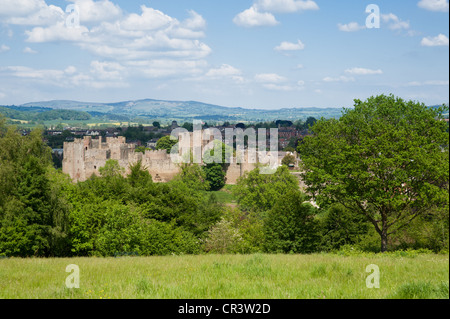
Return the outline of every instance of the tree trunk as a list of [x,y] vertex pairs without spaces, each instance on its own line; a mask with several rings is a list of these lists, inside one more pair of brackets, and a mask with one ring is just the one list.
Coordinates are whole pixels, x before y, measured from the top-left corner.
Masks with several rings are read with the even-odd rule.
[[382,253],[387,252],[388,238],[387,233],[388,232],[383,229],[382,231],[381,238],[381,251]]
[[387,217],[385,212],[382,212],[382,222],[381,239],[381,251],[382,253],[387,252],[388,238],[388,234]]

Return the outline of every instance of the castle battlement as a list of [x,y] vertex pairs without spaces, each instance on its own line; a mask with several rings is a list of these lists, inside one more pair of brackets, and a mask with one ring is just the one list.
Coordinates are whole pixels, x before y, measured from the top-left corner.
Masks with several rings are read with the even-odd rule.
[[[135,145],[126,143],[126,137],[107,137],[105,143],[101,137],[93,138],[90,136],[86,136],[81,139],[75,139],[74,142],[64,142],[63,172],[70,175],[73,181],[77,182],[86,180],[93,175],[99,175],[99,168],[105,166],[107,160],[113,159],[118,161],[119,165],[125,169],[125,175],[130,173],[129,167],[139,161],[146,167],[155,182],[167,182],[174,178],[180,171],[180,165],[172,160],[171,155],[165,150],[147,150],[144,154],[140,152],[135,152]],[[251,155],[246,152],[243,157],[242,163],[237,163],[234,157],[232,163],[228,165],[226,180],[227,184],[235,184],[238,178],[248,171],[254,169],[258,155]],[[202,148],[208,144],[203,142]],[[180,158],[182,154],[178,154]]]

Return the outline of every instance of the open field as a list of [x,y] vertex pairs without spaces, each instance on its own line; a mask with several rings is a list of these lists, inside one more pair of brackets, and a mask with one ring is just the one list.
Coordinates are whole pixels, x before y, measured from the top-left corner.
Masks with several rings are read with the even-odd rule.
[[[28,259],[13,258],[0,260],[0,298],[54,298],[137,299],[141,298],[160,299],[322,299],[370,299],[449,298],[449,255],[424,254],[411,257],[374,255],[370,256],[341,256],[329,254],[301,255],[257,255],[215,255],[147,257],[94,258]],[[66,278],[70,274],[65,272],[68,264],[77,264],[80,270],[80,289],[68,289],[65,285]],[[366,272],[366,266],[376,264],[380,270],[380,289],[366,287],[366,278],[371,274]]]

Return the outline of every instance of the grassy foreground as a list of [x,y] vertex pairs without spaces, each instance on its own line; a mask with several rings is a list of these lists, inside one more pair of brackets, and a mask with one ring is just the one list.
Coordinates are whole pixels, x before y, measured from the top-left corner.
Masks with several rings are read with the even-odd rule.
[[[17,258],[0,259],[0,298],[31,299],[35,298],[56,299],[62,298],[131,299],[145,298],[156,299],[310,299],[320,298],[337,299],[369,299],[392,298],[398,299],[421,298],[449,298],[449,255],[419,255],[414,257],[386,256],[376,255],[368,257],[358,256],[340,256],[328,254],[304,255],[257,255],[221,255],[142,257],[98,258],[26,259]],[[77,264],[80,270],[80,289],[68,289],[65,284],[66,278],[70,274],[65,271],[68,264]],[[366,278],[371,274],[366,272],[366,266],[376,264],[380,270],[380,289],[370,289],[366,287]]]

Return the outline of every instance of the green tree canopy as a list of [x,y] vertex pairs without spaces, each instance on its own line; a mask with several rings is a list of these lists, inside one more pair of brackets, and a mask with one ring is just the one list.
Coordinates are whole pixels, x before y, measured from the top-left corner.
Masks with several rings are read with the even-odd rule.
[[318,250],[319,236],[319,226],[318,222],[315,218],[316,210],[310,203],[307,203],[307,197],[297,189],[290,189],[287,193],[282,195],[273,207],[268,213],[264,228],[265,234],[265,247],[268,252],[285,253],[311,253]]
[[344,109],[342,117],[338,120],[319,120],[312,128],[313,135],[305,138],[299,149],[305,172],[303,178],[310,192],[322,203],[338,202],[351,211],[366,216],[381,237],[381,251],[387,251],[388,237],[403,227],[435,205],[442,207],[448,204],[449,158],[448,150],[449,136],[446,131],[447,125],[442,119],[442,114],[449,107],[429,108],[423,104],[405,100],[392,96],[381,95],[368,99],[364,102],[355,99],[355,109]]
[[171,154],[171,150],[178,142],[178,141],[174,139],[172,139],[170,135],[160,138],[157,142],[156,147],[157,150],[167,150],[167,153]]
[[262,174],[259,167],[249,172],[247,172],[239,179],[237,184],[233,189],[233,193],[236,197],[240,206],[244,210],[249,211],[262,212],[270,210],[281,195],[285,194],[290,190],[299,188],[299,183],[297,178],[291,174],[286,166],[280,166],[274,174]]

